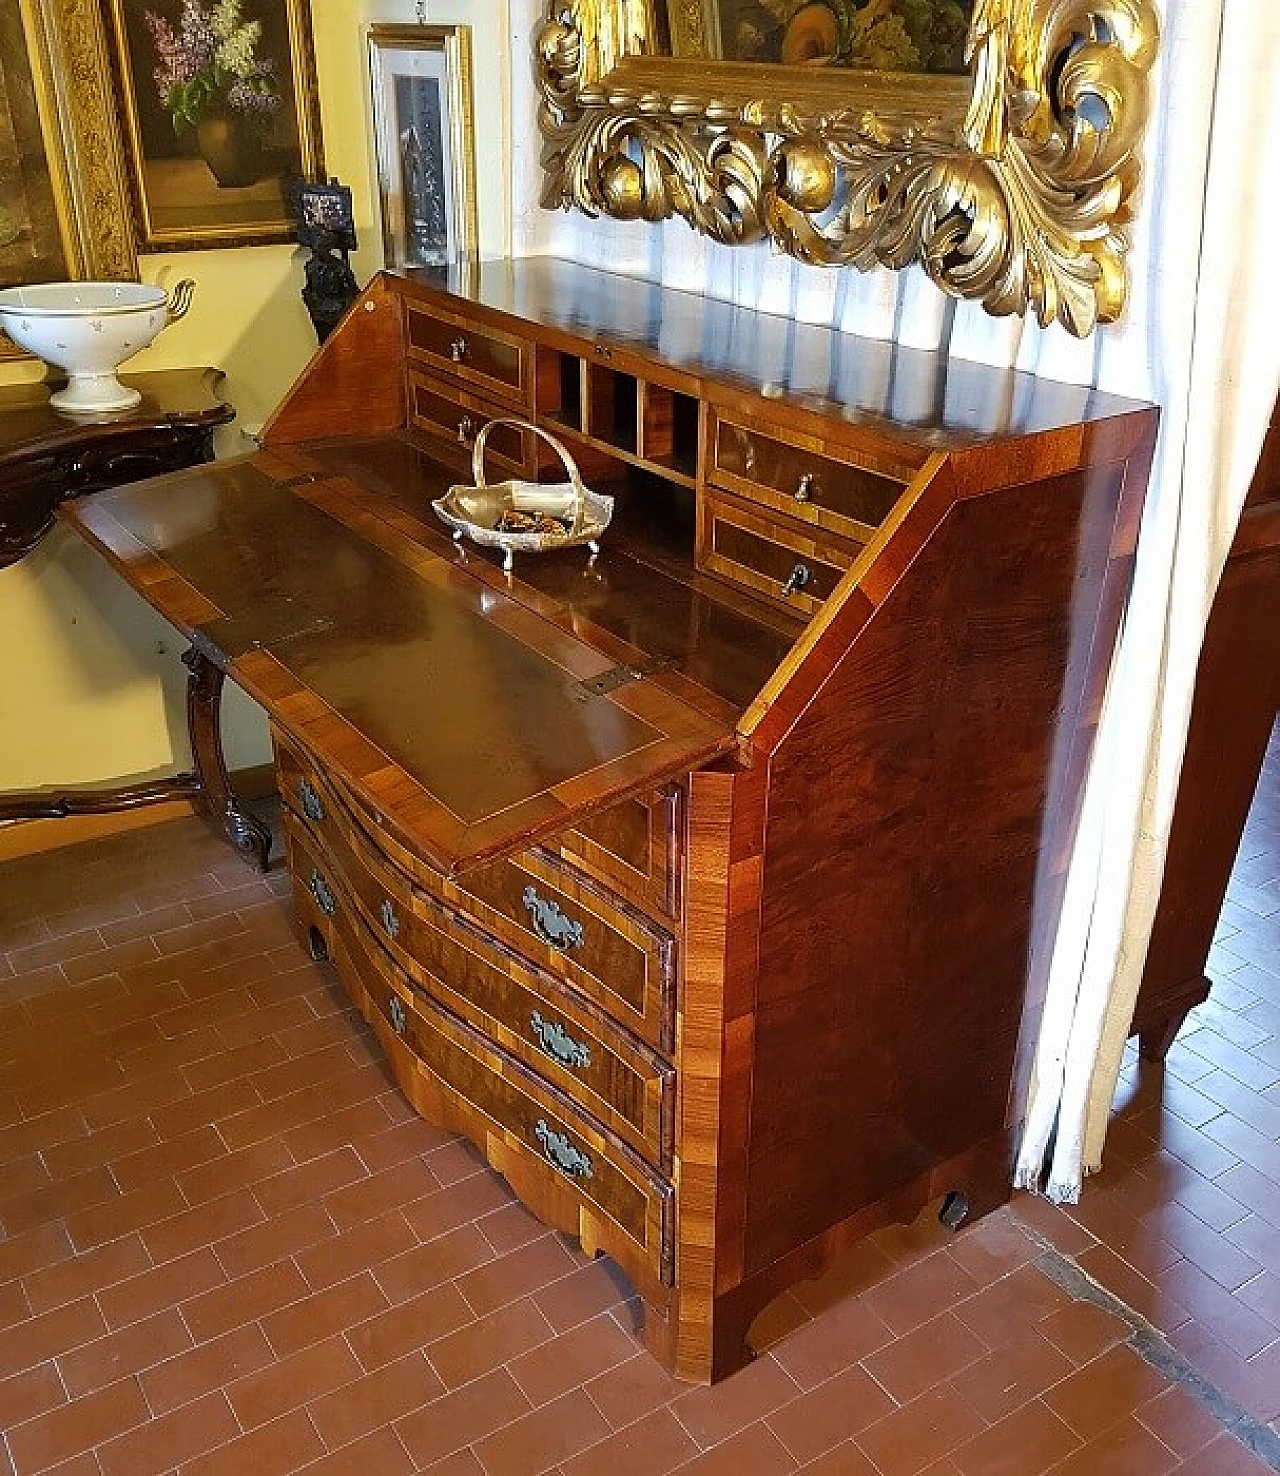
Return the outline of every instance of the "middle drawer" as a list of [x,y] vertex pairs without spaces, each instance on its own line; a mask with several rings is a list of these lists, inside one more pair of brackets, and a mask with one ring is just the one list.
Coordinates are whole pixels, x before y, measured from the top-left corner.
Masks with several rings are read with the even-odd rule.
[[[332,850],[342,849],[392,901],[409,905],[411,875],[418,888],[472,920],[480,932],[495,938],[534,967],[574,986],[611,1016],[657,1049],[669,1052],[674,1045],[675,943],[672,934],[546,852],[532,849],[479,866],[457,878],[446,879],[380,831],[376,821],[349,802],[276,731],[277,776],[282,797],[307,828]],[[372,905],[377,917],[380,899]]]
[[417,985],[578,1101],[659,1169],[669,1172],[674,1124],[674,1069],[613,1022],[515,956],[505,952],[435,900],[409,889],[401,894],[338,837],[318,844],[288,811],[284,817],[292,854],[303,875],[317,870],[325,884],[339,888],[392,958]]

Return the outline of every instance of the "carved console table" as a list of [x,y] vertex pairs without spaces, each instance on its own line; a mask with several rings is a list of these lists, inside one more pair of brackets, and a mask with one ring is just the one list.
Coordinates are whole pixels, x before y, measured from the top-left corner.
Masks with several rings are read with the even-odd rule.
[[[60,505],[99,491],[212,460],[215,430],[234,419],[234,410],[218,393],[221,372],[205,368],[144,373],[123,378],[144,395],[136,409],[95,418],[74,418],[58,413],[49,404],[50,387],[40,383],[0,388],[0,570],[28,555],[50,531]],[[0,793],[0,821],[58,818],[82,814],[99,814],[182,798],[204,805],[235,848],[265,868],[270,832],[237,802],[227,776],[218,735],[222,674],[193,648],[183,659],[189,668],[188,717],[195,769],[168,779],[115,788],[76,788]]]
[[[421,1112],[468,1135],[534,1211],[620,1263],[644,1299],[648,1343],[686,1378],[716,1379],[742,1364],[759,1310],[879,1224],[913,1216],[935,1198],[948,1225],[1003,1202],[1037,1017],[1034,945],[1051,925],[1097,705],[1114,646],[1158,419],[1150,406],[842,335],[556,261],[486,263],[454,284],[436,274],[376,278],[265,431],[263,452],[67,505],[63,516],[270,713],[301,935],[337,972],[381,1039],[400,1085]],[[513,414],[556,432],[616,507],[599,555],[573,549],[515,561],[451,542],[430,504],[463,476],[480,426]],[[495,467],[534,477],[545,466],[538,436],[505,424],[490,437]]]

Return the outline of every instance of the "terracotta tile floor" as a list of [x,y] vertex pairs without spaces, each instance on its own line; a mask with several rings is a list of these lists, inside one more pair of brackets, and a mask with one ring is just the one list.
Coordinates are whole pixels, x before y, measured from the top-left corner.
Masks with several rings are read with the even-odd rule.
[[1241,854],[1215,960],[1218,987],[1160,1070],[1128,1064],[1105,1169],[1071,1215],[1028,1197],[952,1238],[930,1217],[863,1242],[835,1274],[800,1288],[765,1316],[769,1352],[714,1392],[675,1384],[636,1344],[625,1281],[531,1219],[463,1143],[413,1117],[392,1087],[371,1036],[293,939],[282,873],[256,879],[194,820],[0,868],[0,1473],[313,1473],[602,1476],[810,1472],[833,1476],[1240,1475],[1269,1470],[1198,1401],[1138,1357],[1126,1322],[1064,1292],[1042,1269],[1074,1262],[1152,1322],[1216,1389],[1262,1423],[1280,1418],[1280,758],[1274,757]]

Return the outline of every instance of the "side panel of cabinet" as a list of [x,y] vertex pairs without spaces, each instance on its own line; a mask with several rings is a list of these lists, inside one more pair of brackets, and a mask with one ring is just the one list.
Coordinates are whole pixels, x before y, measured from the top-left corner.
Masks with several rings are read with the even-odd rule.
[[1126,470],[1121,463],[955,501],[928,534],[773,756],[765,855],[749,1157],[745,1271],[755,1275],[814,1237],[1002,1134],[1027,990],[1040,864],[1055,823],[1089,673],[1103,655],[1094,648]]

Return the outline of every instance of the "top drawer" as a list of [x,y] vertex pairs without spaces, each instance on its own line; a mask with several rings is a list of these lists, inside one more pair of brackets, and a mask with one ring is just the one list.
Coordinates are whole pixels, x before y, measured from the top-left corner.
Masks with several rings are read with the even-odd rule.
[[903,476],[858,465],[804,447],[782,432],[774,433],[740,424],[718,413],[712,413],[710,480],[778,511],[862,542],[869,541],[904,490],[908,468],[901,468]]
[[533,349],[528,342],[496,328],[463,321],[438,310],[408,305],[406,309],[406,337],[409,357],[438,367],[459,378],[507,397],[514,395],[524,404],[532,406],[533,372]]

